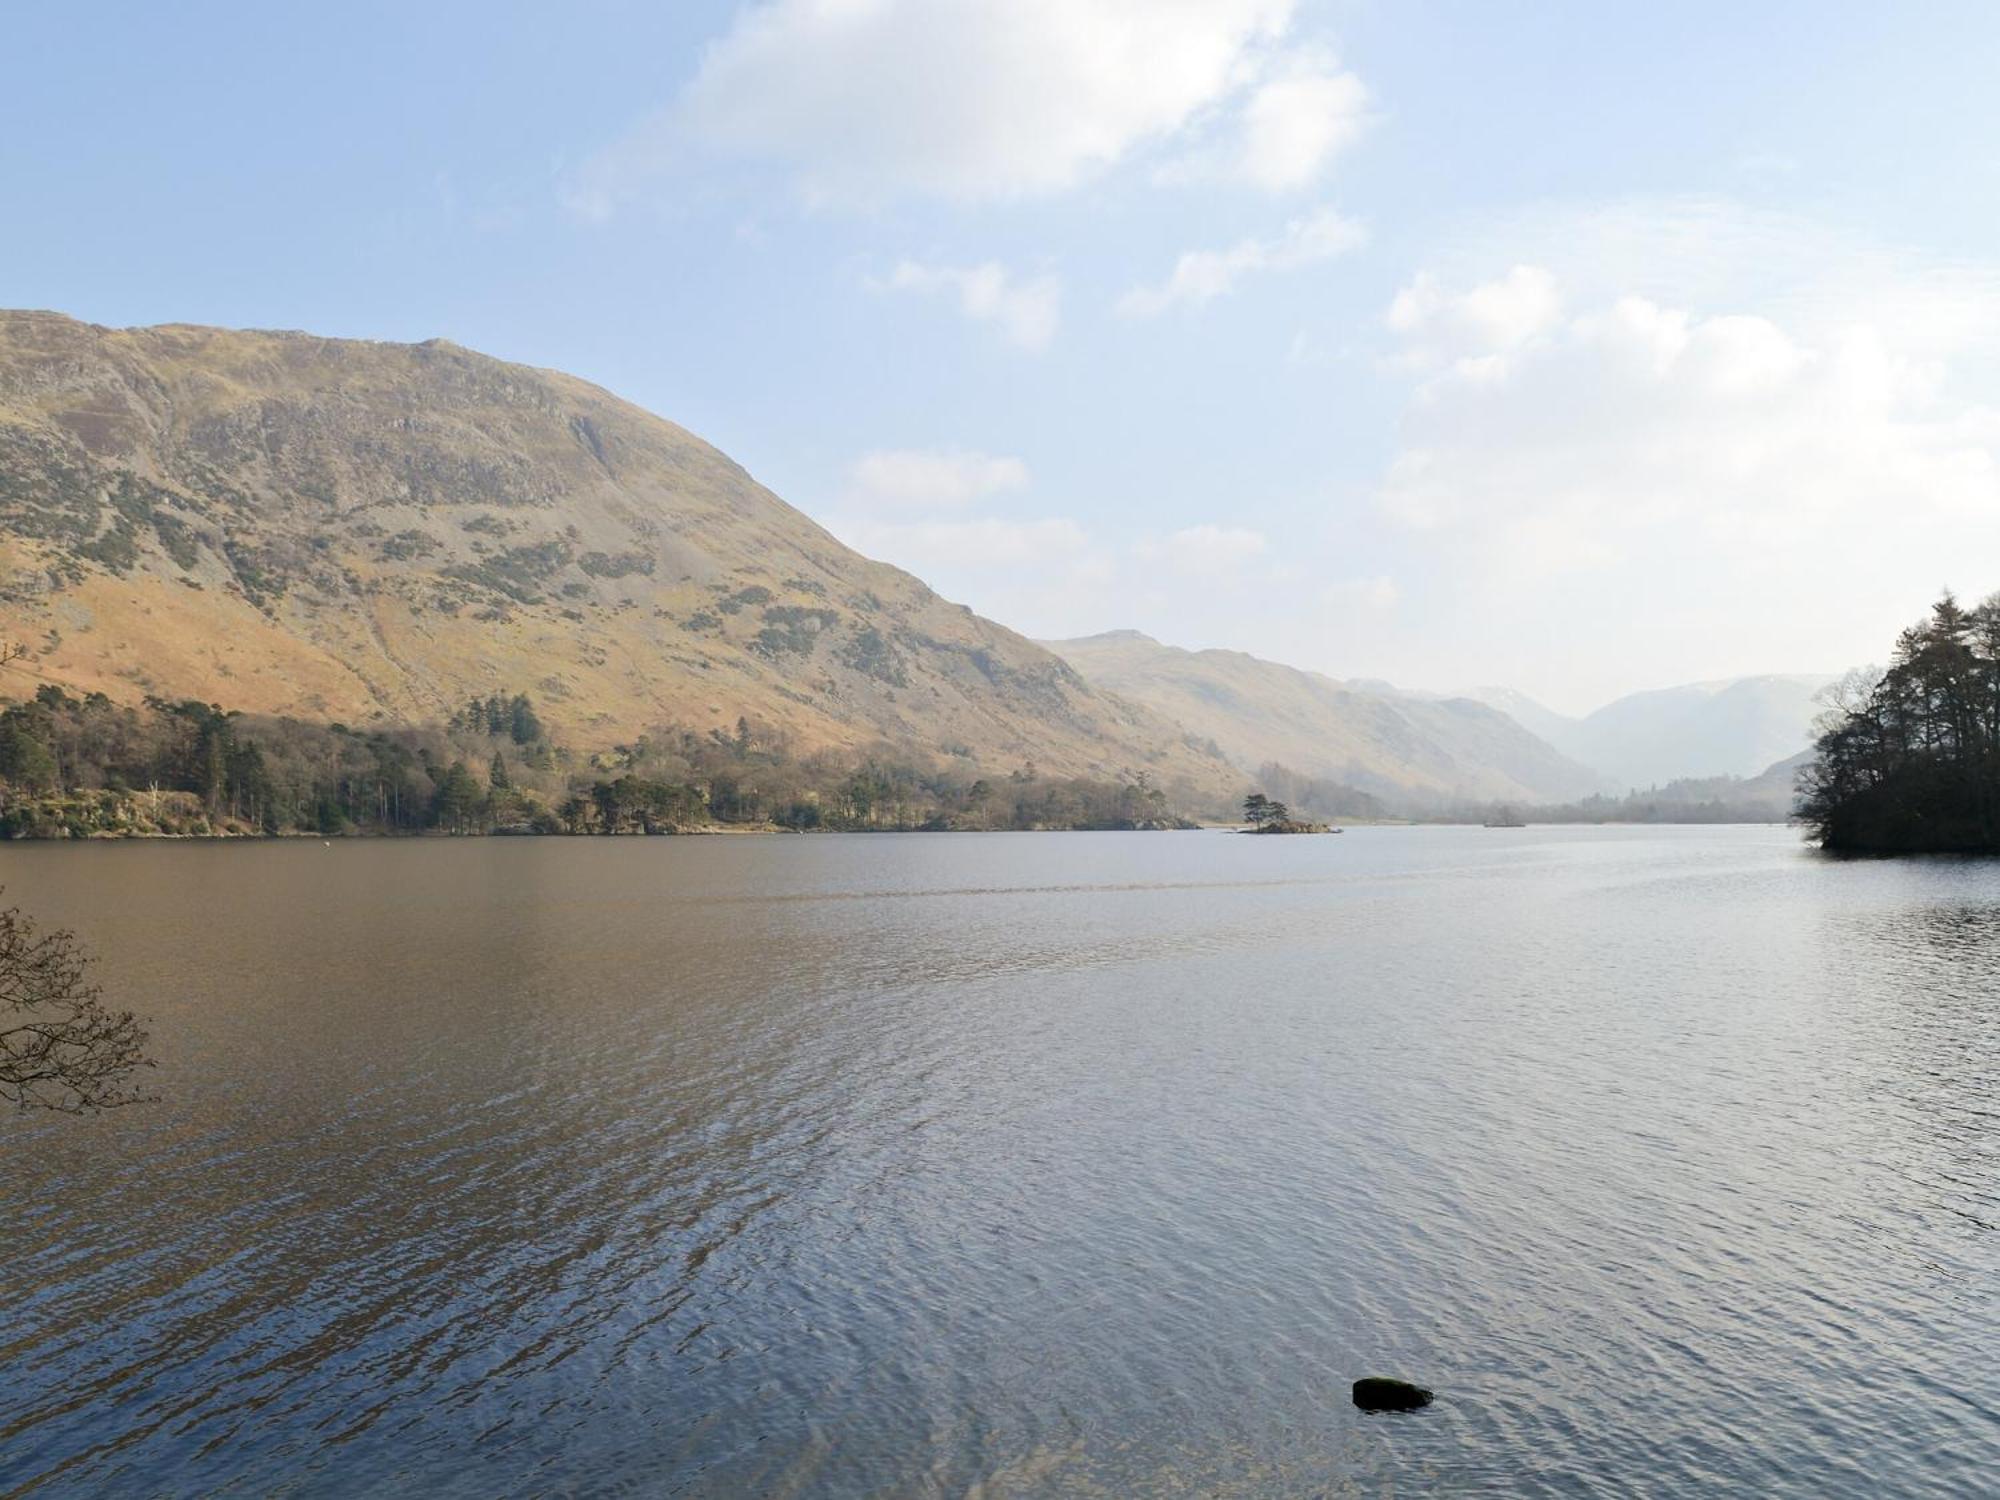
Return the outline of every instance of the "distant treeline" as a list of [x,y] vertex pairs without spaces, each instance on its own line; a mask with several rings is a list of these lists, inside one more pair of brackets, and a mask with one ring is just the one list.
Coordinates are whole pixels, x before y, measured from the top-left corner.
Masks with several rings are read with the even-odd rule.
[[[1710,824],[1783,823],[1791,817],[1792,799],[1785,791],[1768,791],[1758,783],[1731,776],[1680,780],[1616,797],[1596,795],[1565,804],[1536,806],[1527,810],[1530,820],[1540,823],[1585,824]],[[1508,808],[1485,804],[1462,811],[1463,821],[1492,821],[1499,812],[1518,810],[1518,804]]]
[[32,699],[0,709],[0,837],[264,834],[601,834],[686,832],[731,825],[834,830],[1154,828],[1181,824],[1144,773],[1104,782],[1042,775],[1030,765],[992,778],[894,753],[796,753],[785,734],[740,720],[732,732],[666,728],[586,759],[552,741],[527,695],[502,693],[468,702],[437,726],[357,729],[343,724],[229,712],[215,705],[150,698],[137,708],[44,685]]
[[1293,808],[1333,821],[1395,820],[1453,824],[1507,821],[1524,814],[1537,823],[1599,824],[1604,823],[1714,824],[1786,821],[1792,802],[1790,790],[1730,776],[1685,779],[1618,797],[1598,795],[1559,805],[1462,801],[1445,804],[1412,796],[1389,801],[1343,783],[1307,776],[1268,762],[1258,772],[1257,785]]
[[1817,760],[1802,779],[1801,817],[1826,849],[1855,852],[2000,852],[2000,594],[1967,611],[1947,593],[1926,618],[1900,634],[1886,671],[1851,674],[1833,689],[1833,702],[1817,743]]

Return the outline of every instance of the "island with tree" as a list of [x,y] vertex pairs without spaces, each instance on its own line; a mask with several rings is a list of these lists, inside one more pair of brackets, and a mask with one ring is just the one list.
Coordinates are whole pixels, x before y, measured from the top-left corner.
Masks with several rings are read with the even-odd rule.
[[1244,818],[1250,827],[1242,831],[1257,834],[1292,834],[1325,833],[1331,831],[1326,824],[1296,819],[1287,805],[1260,792],[1254,792],[1245,798],[1243,805]]
[[1858,853],[2000,853],[2000,594],[1968,610],[1948,593],[1933,606],[1929,616],[1899,635],[1888,668],[1850,673],[1829,692],[1830,708],[1820,723],[1815,758],[1800,774],[1798,816],[1827,851]]

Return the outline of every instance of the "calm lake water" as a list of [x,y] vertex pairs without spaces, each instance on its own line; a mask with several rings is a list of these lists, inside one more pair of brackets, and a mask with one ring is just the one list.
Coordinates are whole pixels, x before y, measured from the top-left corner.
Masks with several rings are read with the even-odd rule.
[[[1833,863],[1779,829],[1578,830],[1358,830],[1318,840],[1122,834],[65,846],[0,848],[7,899],[87,935],[113,998],[153,1017],[160,1103],[89,1121],[0,1115],[0,1495],[1325,1495],[1329,1494],[1974,1495],[2000,1484],[2000,863]],[[1373,1372],[1430,1383],[1439,1403],[1409,1417],[1360,1416],[1347,1386]]]

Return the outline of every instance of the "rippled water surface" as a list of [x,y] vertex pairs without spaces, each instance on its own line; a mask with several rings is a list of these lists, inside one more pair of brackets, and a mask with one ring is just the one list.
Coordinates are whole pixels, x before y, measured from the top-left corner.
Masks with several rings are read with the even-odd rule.
[[[1224,835],[1022,835],[5,848],[7,898],[87,936],[114,999],[152,1015],[162,1102],[90,1121],[0,1115],[0,1495],[741,1495],[1566,1494],[1975,1495],[2000,1469],[2000,864],[1826,862],[1782,830],[1352,830],[1339,838],[1256,840]],[[1415,1416],[1361,1417],[1346,1387],[1369,1372],[1419,1378],[1441,1399]]]

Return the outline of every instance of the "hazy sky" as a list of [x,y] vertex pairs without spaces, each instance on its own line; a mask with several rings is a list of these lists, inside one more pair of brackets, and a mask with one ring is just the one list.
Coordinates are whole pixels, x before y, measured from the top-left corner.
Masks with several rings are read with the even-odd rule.
[[1751,672],[1833,670],[1874,657],[1943,584],[1975,596],[2000,585],[2000,15],[1990,4],[1188,0],[771,0],[767,3],[92,4],[10,6],[0,116],[0,300],[119,325],[179,320],[458,343],[586,376],[705,435],[844,538],[1021,630],[1050,636],[1132,625],[1176,644],[1231,646],[1335,673],[1437,688],[1505,682],[1573,710],[1633,688]]

